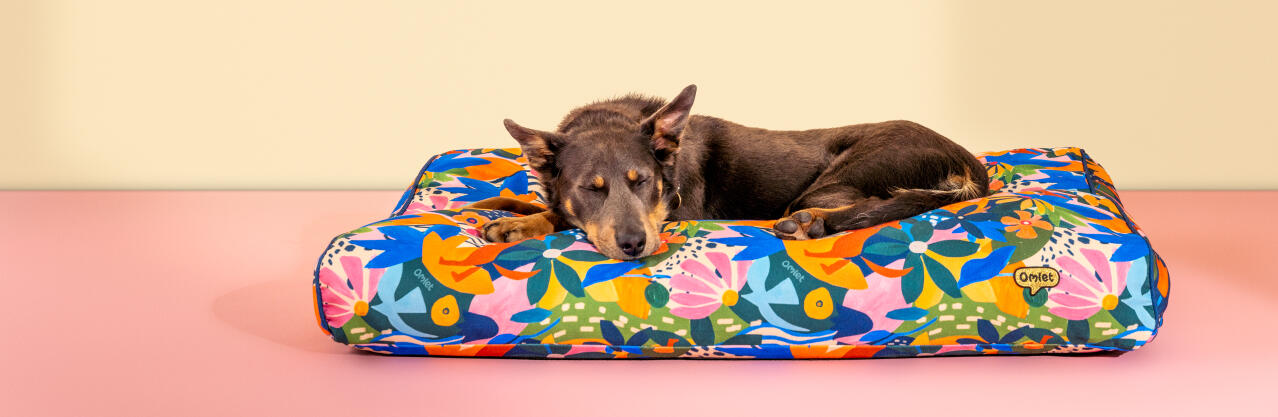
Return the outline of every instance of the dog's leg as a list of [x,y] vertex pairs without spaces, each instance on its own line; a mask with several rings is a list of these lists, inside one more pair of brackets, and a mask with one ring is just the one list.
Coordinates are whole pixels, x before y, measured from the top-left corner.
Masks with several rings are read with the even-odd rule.
[[908,218],[947,204],[949,201],[941,191],[927,190],[901,190],[888,199],[882,199],[875,197],[864,198],[844,206],[832,208],[806,208],[795,212],[777,222],[774,227],[780,238],[800,240],[820,238],[837,232],[864,228],[892,221]]
[[902,150],[879,145],[871,151],[846,151],[834,159],[826,170],[792,203],[787,215],[773,226],[780,238],[787,239],[812,239],[843,231],[862,228],[909,217],[956,202],[984,196],[985,173],[965,164],[964,159],[933,149]]
[[473,203],[461,208],[468,209],[501,210],[523,215],[530,215],[546,211],[546,209],[523,201],[508,197],[493,197]]
[[467,205],[463,209],[501,210],[523,215],[519,217],[506,217],[497,219],[484,224],[481,235],[487,240],[496,243],[507,243],[543,235],[570,228],[558,215],[539,206],[509,197],[493,197]]
[[774,226],[778,237],[783,239],[800,240],[820,238],[835,231],[831,227],[833,221],[841,221],[843,217],[842,212],[850,210],[858,204],[867,200],[860,191],[850,187],[839,185],[831,185],[807,191],[790,206],[785,217],[777,221]]
[[885,199],[872,198],[827,217],[828,226],[831,230],[838,231],[860,229],[888,222],[905,219],[940,207],[954,201],[946,191],[932,190],[911,189],[896,191],[891,198]]
[[496,243],[507,243],[544,235],[568,229],[572,227],[564,222],[558,215],[550,211],[543,211],[529,216],[500,218],[487,223],[483,226],[482,235],[488,241]]
[[819,238],[826,235],[826,219],[830,209],[809,208],[801,210],[777,221],[774,226],[776,233],[779,238],[790,240],[802,240]]

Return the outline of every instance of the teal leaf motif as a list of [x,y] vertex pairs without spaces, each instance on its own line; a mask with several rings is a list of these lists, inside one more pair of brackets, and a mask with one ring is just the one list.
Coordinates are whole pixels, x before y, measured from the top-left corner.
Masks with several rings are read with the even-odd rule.
[[571,294],[576,297],[584,297],[585,295],[579,275],[572,267],[564,263],[556,261],[552,261],[554,274],[562,287]]

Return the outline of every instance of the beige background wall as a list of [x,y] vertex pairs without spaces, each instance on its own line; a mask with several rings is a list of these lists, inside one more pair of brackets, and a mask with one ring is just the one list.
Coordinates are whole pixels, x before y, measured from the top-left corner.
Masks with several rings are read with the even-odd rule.
[[402,188],[429,155],[454,148],[514,146],[499,122],[508,116],[528,126],[551,128],[568,109],[585,101],[631,91],[669,96],[693,81],[701,87],[695,111],[761,127],[800,129],[901,118],[922,122],[976,151],[1028,146],[1083,146],[1111,171],[1121,188],[1278,188],[1271,165],[1278,91],[1278,2],[1074,2],[1064,5],[979,2],[840,3],[827,5],[672,2],[585,2],[569,4],[463,2],[233,1],[0,1],[0,188],[359,189]]

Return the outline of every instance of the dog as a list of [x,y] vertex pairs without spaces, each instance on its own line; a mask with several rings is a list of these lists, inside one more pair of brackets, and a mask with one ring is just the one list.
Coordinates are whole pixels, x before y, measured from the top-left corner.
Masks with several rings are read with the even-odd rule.
[[987,195],[989,181],[984,166],[962,146],[923,126],[906,120],[799,131],[777,131],[748,127],[718,118],[691,114],[697,86],[690,85],[671,101],[633,94],[589,104],[571,111],[553,132],[525,128],[507,118],[503,123],[544,185],[547,209],[511,198],[498,197],[471,204],[470,208],[508,210],[525,216],[496,219],[483,227],[482,236],[490,242],[510,242],[579,227],[603,255],[629,261],[647,256],[658,250],[660,226],[667,221],[710,219],[776,220],[771,231],[782,239],[812,239],[910,217],[942,206]]

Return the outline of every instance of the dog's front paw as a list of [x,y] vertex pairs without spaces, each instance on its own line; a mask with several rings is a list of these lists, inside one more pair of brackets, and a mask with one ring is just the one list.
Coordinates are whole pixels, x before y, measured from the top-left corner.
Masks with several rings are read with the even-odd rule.
[[518,241],[529,238],[548,234],[554,231],[553,225],[539,215],[520,217],[504,217],[489,222],[484,225],[482,231],[483,237],[490,242],[499,243],[506,243]]
[[824,211],[817,209],[804,209],[796,212],[785,218],[778,220],[773,227],[778,238],[790,240],[803,240],[820,238],[826,236],[825,220]]

